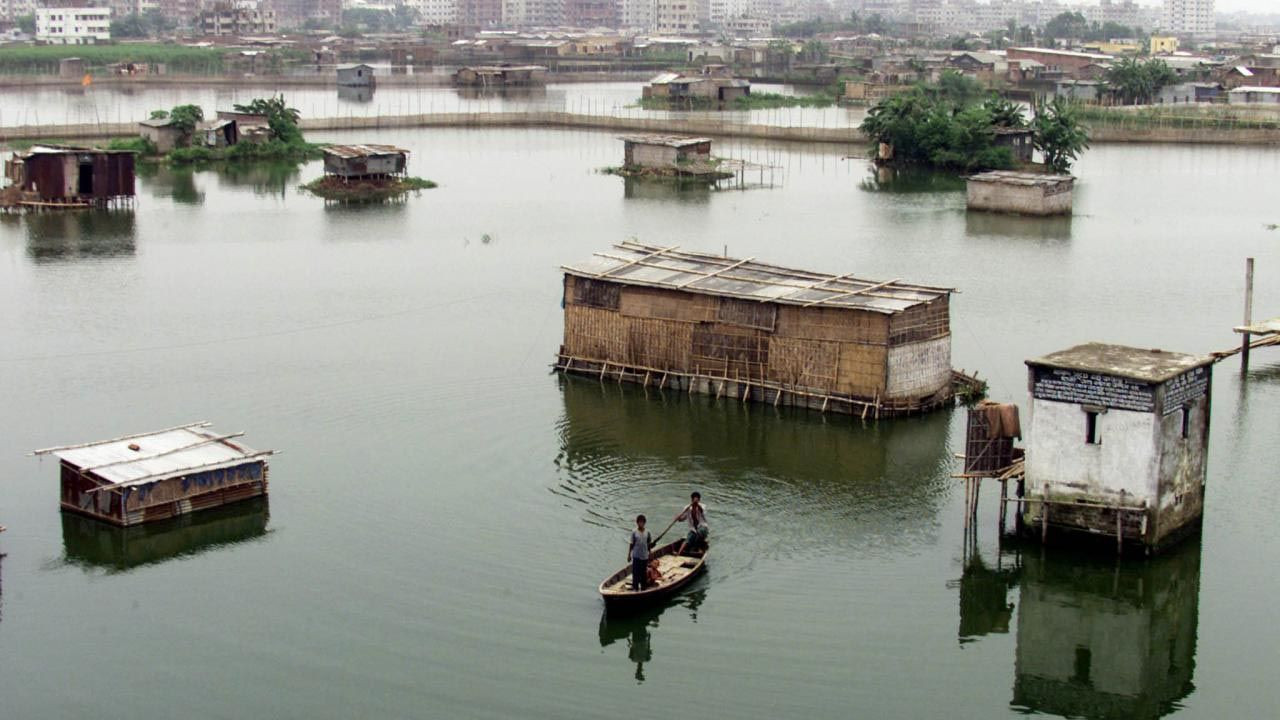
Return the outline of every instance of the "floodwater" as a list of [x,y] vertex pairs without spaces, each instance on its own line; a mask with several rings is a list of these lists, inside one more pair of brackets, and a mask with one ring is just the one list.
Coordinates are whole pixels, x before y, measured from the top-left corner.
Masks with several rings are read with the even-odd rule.
[[[856,127],[865,116],[866,107],[779,108],[744,111],[668,111],[646,110],[637,106],[644,82],[552,83],[544,87],[492,90],[430,86],[385,86],[374,88],[345,88],[266,84],[247,79],[245,84],[212,86],[166,85],[122,86],[109,84],[72,87],[0,88],[0,126],[115,123],[144,120],[155,110],[167,110],[180,104],[198,104],[209,118],[218,110],[230,110],[234,104],[247,104],[255,98],[281,94],[306,118],[356,117],[434,113],[478,113],[536,111],[565,112],[584,115],[637,118],[690,117],[718,120],[730,125],[746,123],[785,126]],[[792,95],[813,93],[815,88],[755,83],[754,91]]]
[[[976,546],[966,544],[954,455],[962,446],[963,412],[873,423],[549,374],[560,339],[560,267],[629,237],[839,273],[953,286],[954,363],[991,379],[994,398],[1025,402],[1025,359],[1090,339],[1200,352],[1230,347],[1241,315],[1244,257],[1257,257],[1256,316],[1280,310],[1280,220],[1274,199],[1280,152],[1253,148],[1097,146],[1080,162],[1076,214],[1067,222],[966,215],[960,190],[916,178],[877,184],[849,148],[722,142],[716,153],[771,165],[772,187],[693,193],[635,188],[595,169],[619,162],[621,146],[609,133],[510,129],[318,135],[315,140],[393,142],[411,148],[410,171],[442,185],[395,206],[332,208],[295,190],[319,165],[226,173],[165,171],[144,176],[132,212],[0,217],[0,523],[0,692],[5,717],[252,717],[599,717],[666,712],[722,717],[995,717],[1039,713],[1072,717],[1270,717],[1280,702],[1274,675],[1280,536],[1274,468],[1280,465],[1280,351],[1259,350],[1247,378],[1231,360],[1217,366],[1204,535],[1151,562],[996,546],[995,488],[984,488]],[[270,500],[127,533],[58,514],[57,464],[23,455],[35,447],[91,440],[205,419],[283,453],[272,459]],[[669,605],[629,620],[605,619],[594,585],[623,563],[629,518],[643,511],[660,530],[694,488],[706,498],[715,543],[707,576]]]

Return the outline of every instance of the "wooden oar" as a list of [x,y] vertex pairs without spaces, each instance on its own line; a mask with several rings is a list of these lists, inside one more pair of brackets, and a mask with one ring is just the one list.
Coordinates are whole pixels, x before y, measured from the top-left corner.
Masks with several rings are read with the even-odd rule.
[[[658,543],[662,538],[674,525],[678,521],[674,518],[673,521],[661,532],[657,538],[652,541],[651,547],[656,547]],[[675,517],[679,518],[679,514]]]

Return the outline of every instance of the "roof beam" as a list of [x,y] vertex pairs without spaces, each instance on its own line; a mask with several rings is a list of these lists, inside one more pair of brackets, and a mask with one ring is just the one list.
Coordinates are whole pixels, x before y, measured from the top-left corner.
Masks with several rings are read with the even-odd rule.
[[240,457],[177,470],[151,474],[125,481],[98,486],[84,491],[86,493],[120,489],[159,482],[164,480],[182,477],[202,471],[208,471],[237,466],[274,455],[276,450],[263,451]]
[[803,305],[802,307],[808,307],[838,299],[842,299],[854,296],[871,294],[872,291],[898,281],[896,279],[862,289],[839,293],[829,297],[812,301]]
[[222,442],[229,439],[243,436],[246,433],[242,431],[235,433],[219,436],[207,437],[201,441],[157,453],[114,461],[91,467],[81,468],[81,472],[91,472],[109,467],[162,457],[168,455],[189,450],[206,445]]
[[704,273],[700,276],[684,282],[677,285],[678,288],[683,288],[700,281],[711,278],[752,261],[754,256],[738,261],[730,265],[724,266],[710,273]]
[[48,454],[60,451],[78,449],[149,436],[174,431],[202,427],[206,427],[213,424],[207,420],[173,427],[161,430],[124,436],[106,440],[46,448],[33,451],[28,455],[33,456]]

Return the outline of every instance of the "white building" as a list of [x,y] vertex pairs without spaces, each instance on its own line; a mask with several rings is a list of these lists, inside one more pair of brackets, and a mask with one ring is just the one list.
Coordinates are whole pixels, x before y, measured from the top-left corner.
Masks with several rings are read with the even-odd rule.
[[459,14],[459,8],[457,0],[405,0],[404,5],[418,13],[419,23],[427,26],[440,25],[450,25],[458,22]]
[[1158,549],[1198,525],[1202,516],[1209,433],[1212,357],[1090,343],[1028,361],[1031,410],[1025,460],[1026,502],[1020,519],[1026,532],[1040,538],[1047,530],[1093,533]]
[[620,0],[619,8],[620,12],[621,27],[642,32],[652,31],[656,27],[657,5],[656,0]]
[[94,7],[67,7],[63,8],[39,8],[36,12],[36,41],[54,44],[93,44],[97,42],[110,40],[110,29],[111,9]]
[[1215,7],[1214,0],[1164,0],[1163,31],[1181,35],[1201,35],[1212,34],[1215,29]]
[[656,5],[655,29],[661,35],[687,35],[700,33],[702,27],[702,21],[706,19],[704,9],[709,7],[707,0],[657,0]]

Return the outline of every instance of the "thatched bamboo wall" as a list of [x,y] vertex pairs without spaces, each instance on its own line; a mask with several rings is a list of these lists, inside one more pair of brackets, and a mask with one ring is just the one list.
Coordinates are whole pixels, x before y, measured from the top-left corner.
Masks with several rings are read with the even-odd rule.
[[772,383],[829,394],[859,398],[913,399],[930,397],[950,387],[949,309],[946,297],[893,315],[873,311],[766,303],[697,293],[629,285],[565,275],[565,325],[563,353],[568,357],[629,367]]

